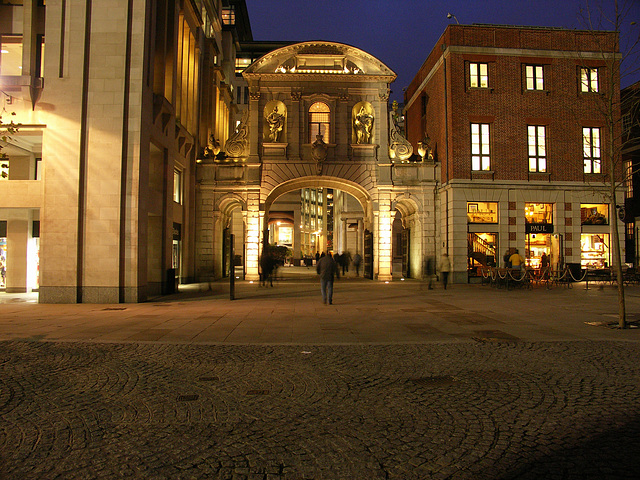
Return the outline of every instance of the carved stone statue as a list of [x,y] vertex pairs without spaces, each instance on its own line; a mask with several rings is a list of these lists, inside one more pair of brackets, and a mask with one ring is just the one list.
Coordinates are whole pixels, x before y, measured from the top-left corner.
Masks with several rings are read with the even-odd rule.
[[321,176],[322,170],[322,162],[326,159],[327,155],[328,148],[326,144],[323,139],[323,135],[319,134],[316,137],[316,141],[313,142],[311,151],[312,157],[316,162],[317,174]]
[[210,158],[215,157],[220,151],[220,145],[215,138],[212,133],[209,137],[208,145],[204,149],[204,158]]
[[285,122],[285,115],[278,113],[278,108],[276,105],[273,110],[266,118],[266,120],[269,125],[270,130],[269,139],[274,143],[278,141],[279,134],[283,130]]
[[370,143],[371,139],[371,135],[374,117],[365,110],[364,106],[362,106],[359,112],[355,117],[354,122],[354,126],[356,133],[356,144],[366,144]]

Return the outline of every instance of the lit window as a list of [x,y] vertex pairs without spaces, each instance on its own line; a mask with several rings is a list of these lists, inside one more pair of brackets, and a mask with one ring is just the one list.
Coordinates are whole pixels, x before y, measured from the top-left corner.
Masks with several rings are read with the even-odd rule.
[[471,124],[471,150],[472,170],[477,171],[489,171],[491,167],[490,156],[490,131],[489,124]]
[[485,223],[498,224],[498,202],[467,202],[467,209],[468,223]]
[[319,102],[315,102],[309,109],[309,133],[310,143],[313,143],[316,139],[316,135],[322,135],[324,143],[330,143],[330,109],[325,103]]
[[581,82],[580,80],[581,88],[581,92],[599,92],[598,79],[598,68],[582,67],[581,66],[580,71]]
[[0,35],[0,75],[5,76],[22,76],[22,53],[23,49],[22,40],[22,36],[18,35],[11,36],[9,35]]
[[543,66],[531,65],[527,65],[525,71],[526,69],[526,90],[544,90],[544,70]]
[[553,224],[553,210],[554,204],[539,203],[525,203],[525,224]]
[[174,202],[181,204],[182,202],[182,173],[179,169],[174,169],[174,177],[173,194],[173,198]]
[[232,5],[222,9],[222,20],[224,25],[235,25],[235,13],[234,6]]
[[528,128],[528,150],[529,172],[546,172],[546,126],[529,126]]
[[470,63],[470,86],[473,88],[488,88],[488,64],[484,63]]
[[633,198],[633,164],[631,160],[627,160],[625,163],[625,176],[624,180],[626,189],[626,198]]
[[584,173],[601,173],[601,157],[600,134],[600,128],[583,127],[583,149]]
[[241,74],[252,62],[251,58],[245,58],[237,57],[235,61],[235,73],[237,74]]
[[609,225],[609,204],[581,204],[581,225]]

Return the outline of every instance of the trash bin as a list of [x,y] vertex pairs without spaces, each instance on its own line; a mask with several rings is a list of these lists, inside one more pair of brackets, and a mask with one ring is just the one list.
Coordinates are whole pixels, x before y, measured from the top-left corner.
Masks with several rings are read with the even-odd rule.
[[176,277],[176,268],[171,268],[166,270],[165,289],[165,294],[172,294],[178,292],[178,280]]

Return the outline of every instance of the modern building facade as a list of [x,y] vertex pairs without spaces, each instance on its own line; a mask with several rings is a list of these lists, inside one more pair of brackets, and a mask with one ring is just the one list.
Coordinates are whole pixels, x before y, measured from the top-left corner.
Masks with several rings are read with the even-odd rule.
[[39,289],[41,302],[136,302],[173,289],[176,277],[184,281],[195,280],[195,169],[197,159],[204,157],[211,139],[224,144],[232,130],[235,41],[231,31],[223,30],[223,18],[231,8],[219,0],[174,1],[116,0],[27,0],[3,0],[0,5],[1,63],[1,101],[21,125],[4,151],[9,155],[6,180],[1,183],[0,216],[6,236],[6,290],[16,292]]
[[[619,229],[620,247],[624,249],[624,224],[619,221],[616,206],[624,204],[622,189],[613,200],[606,189],[610,178],[608,152],[619,133],[610,134],[600,103],[609,91],[619,109],[619,91],[615,33],[484,25],[449,25],[405,93],[407,138],[416,146],[421,140],[431,146],[440,165],[438,247],[453,259],[453,281],[465,282],[483,265],[503,265],[504,254],[518,249],[530,266],[539,267],[543,253],[550,257],[552,264],[578,264],[598,269],[612,264],[613,229]],[[616,169],[616,181],[622,178],[621,169]]]

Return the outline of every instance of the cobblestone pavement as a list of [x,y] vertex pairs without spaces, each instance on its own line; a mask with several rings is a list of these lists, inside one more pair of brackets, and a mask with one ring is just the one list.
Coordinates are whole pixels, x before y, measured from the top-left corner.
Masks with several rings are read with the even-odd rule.
[[530,342],[475,338],[466,342],[395,345],[201,345],[146,343],[72,343],[15,340],[0,342],[0,478],[5,479],[246,479],[599,479],[638,478],[640,459],[640,343],[623,341],[587,341]]

